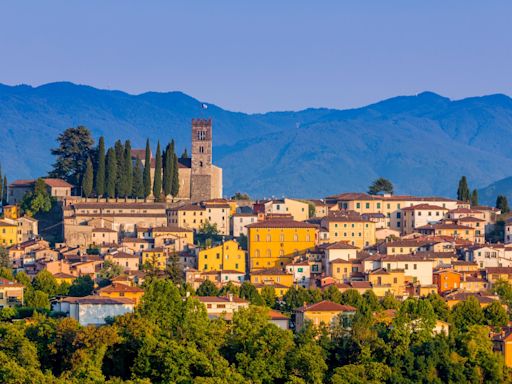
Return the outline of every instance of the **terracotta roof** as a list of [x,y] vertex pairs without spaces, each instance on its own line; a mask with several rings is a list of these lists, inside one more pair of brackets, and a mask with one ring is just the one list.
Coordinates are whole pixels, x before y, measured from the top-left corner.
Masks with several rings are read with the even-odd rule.
[[249,302],[236,296],[232,296],[232,300],[231,301],[229,297],[223,296],[225,297],[204,296],[195,296],[193,297],[204,303],[224,303],[228,302],[243,303],[249,303]]
[[353,281],[349,283],[349,285],[350,287],[356,289],[368,289],[372,288],[372,286],[370,282],[366,281]]
[[99,233],[103,232],[108,233],[117,233],[117,231],[111,229],[105,228],[94,228],[92,232],[99,232]]
[[313,224],[291,220],[279,220],[266,220],[251,224],[250,224],[245,227],[251,229],[264,228],[310,228],[315,229],[319,227]]
[[364,200],[369,201],[373,200],[390,201],[428,201],[433,202],[437,201],[444,202],[456,202],[457,200],[441,197],[426,196],[424,197],[419,196],[401,195],[392,195],[388,196],[380,195],[371,195],[364,193],[343,193],[341,194],[328,196],[327,199],[332,200],[340,200],[344,201],[353,200]]
[[153,240],[140,238],[129,238],[127,237],[122,240],[122,243],[153,243]]
[[341,241],[339,242],[334,243],[330,244],[326,244],[323,248],[331,250],[342,249],[344,249],[357,250],[358,248],[346,242]]
[[121,292],[126,293],[124,292],[137,293],[142,293],[145,291],[142,289],[137,287],[131,286],[129,286],[125,284],[114,284],[112,285],[106,286],[98,290],[98,292],[113,293],[117,292]]
[[477,205],[479,206],[472,206],[472,209],[479,211],[491,211],[496,212],[500,210],[494,207],[487,206],[481,205]]
[[126,298],[112,298],[103,296],[91,295],[90,296],[80,297],[66,297],[60,301],[65,302],[83,304],[91,304],[95,305],[96,304],[100,305],[101,304],[116,305],[135,304],[134,300]]
[[118,251],[118,252],[110,254],[114,259],[128,258],[131,259],[139,259],[139,256],[125,252],[121,251]]
[[[138,158],[142,161],[145,161],[146,150],[144,149],[131,149],[131,157],[133,160]],[[150,151],[150,158],[152,158],[151,149]]]
[[271,320],[289,320],[289,317],[278,311],[273,310],[269,310],[268,312],[268,316],[269,316]]
[[251,275],[288,275],[290,274],[282,269],[276,268],[270,268],[272,269],[268,269],[258,270],[250,272]]
[[65,279],[63,278],[69,279],[74,278],[72,279],[76,278],[76,276],[69,274],[61,272],[59,272],[52,275],[56,278],[58,278]]
[[193,204],[188,204],[184,205],[177,207],[170,208],[170,211],[204,211],[205,209],[205,208],[199,205]]
[[15,281],[12,281],[4,278],[0,278],[0,288],[5,287],[17,287],[21,288],[24,287],[23,285]]
[[74,186],[64,180],[56,178],[45,178],[44,180],[46,185],[57,188],[71,188]]
[[72,205],[75,209],[141,209],[139,210],[148,209],[161,209],[165,210],[167,204],[163,203],[150,203],[141,201],[136,203],[128,202],[82,202],[76,203]]
[[290,287],[284,285],[279,283],[271,282],[273,283],[254,283],[253,285],[257,288],[271,287],[275,289],[289,289]]
[[353,306],[338,304],[331,301],[324,300],[320,302],[312,304],[307,305],[296,309],[297,312],[316,311],[329,311],[350,312],[354,312],[357,310]]
[[459,222],[485,222],[485,220],[479,218],[468,216],[469,217],[463,217],[456,220]]
[[17,225],[9,223],[9,222],[2,220],[0,220],[0,226],[5,227],[17,227]]
[[473,228],[468,226],[464,226],[455,224],[444,223],[441,223],[437,224],[433,224],[425,225],[417,228],[415,228],[419,230],[426,229],[436,230],[439,229],[451,229],[472,230]]
[[184,228],[177,226],[163,226],[159,227],[155,227],[150,230],[154,233],[156,233],[163,232],[161,233],[172,232],[193,232],[192,230]]
[[336,258],[338,259],[331,260],[330,263],[333,264],[351,264],[351,262],[352,261],[343,259],[339,258]]
[[396,261],[411,261],[422,262],[431,261],[433,260],[428,257],[424,256],[415,254],[401,254],[397,255],[387,255],[383,257],[382,257],[381,261],[391,262]]
[[488,275],[491,274],[507,274],[512,275],[512,267],[489,267],[485,268],[485,270]]

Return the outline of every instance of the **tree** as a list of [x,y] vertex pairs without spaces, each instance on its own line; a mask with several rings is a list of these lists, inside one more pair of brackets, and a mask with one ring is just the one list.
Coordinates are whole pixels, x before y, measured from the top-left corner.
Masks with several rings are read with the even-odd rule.
[[181,156],[182,159],[188,159],[189,157],[188,153],[186,148],[184,148],[184,149]]
[[201,283],[196,292],[197,296],[217,296],[218,294],[218,290],[213,282],[209,280],[205,280],[205,281]]
[[123,273],[123,268],[118,264],[114,263],[110,260],[105,260],[101,269],[98,273],[98,277],[99,279],[109,281]]
[[485,320],[484,314],[477,299],[471,295],[469,298],[462,302],[458,303],[453,307],[452,312],[452,316],[453,322],[455,326],[458,330],[462,332],[466,332],[470,326],[475,325],[484,324]]
[[94,178],[93,173],[93,166],[92,162],[90,158],[88,158],[86,164],[86,170],[83,178],[82,187],[83,192],[86,197],[90,197],[92,195],[93,189],[93,182]]
[[470,200],[471,206],[478,206],[479,204],[478,194],[478,190],[476,189],[474,189],[471,194],[471,198]]
[[118,139],[115,143],[114,147],[116,159],[116,183],[115,190],[116,196],[121,197],[125,197],[126,187],[126,176],[127,178],[125,167],[125,162],[124,158],[125,156],[124,147],[121,141]]
[[468,185],[466,176],[462,176],[459,182],[458,188],[457,191],[457,199],[461,201],[468,202],[469,202],[471,197],[470,195],[470,191]]
[[174,163],[174,141],[168,144],[164,152],[163,161],[163,178],[162,182],[163,186],[163,193],[165,197],[171,194],[172,180],[174,169],[173,171]]
[[94,287],[94,283],[89,275],[83,275],[85,276],[80,276],[74,280],[69,290],[69,295],[75,297],[81,297],[90,295],[93,291]]
[[377,179],[371,184],[369,188],[368,193],[372,195],[375,195],[381,192],[387,193],[389,194],[393,194],[393,189],[394,191],[393,185],[390,180],[381,177]]
[[3,268],[9,268],[11,267],[11,263],[10,259],[9,254],[6,248],[2,246],[0,246],[0,267]]
[[263,299],[258,292],[255,286],[246,280],[245,282],[243,282],[240,288],[239,297],[243,299],[249,300],[253,305],[265,305],[265,303]]
[[504,195],[500,195],[497,197],[496,204],[496,208],[500,210],[501,210],[502,214],[507,213],[510,211],[507,197]]
[[134,168],[133,171],[133,177],[132,196],[138,198],[144,198],[144,194],[143,173],[143,166],[141,161],[139,157],[137,157],[136,163]]
[[76,186],[82,181],[86,166],[86,162],[90,154],[93,143],[93,139],[89,130],[83,126],[79,126],[75,128],[68,128],[56,138],[60,146],[51,150],[52,155],[57,156],[57,158],[49,177],[61,178]]
[[506,311],[498,300],[491,303],[491,304],[484,308],[483,313],[488,325],[498,327],[506,326],[508,322],[508,316]]
[[277,298],[274,287],[270,286],[264,286],[261,292],[261,296],[264,301],[266,306],[269,307],[274,307],[276,303]]
[[180,186],[179,181],[179,173],[178,158],[176,154],[173,154],[173,162],[172,175],[171,194],[174,198],[178,195]]
[[124,148],[124,164],[123,168],[125,180],[123,187],[124,187],[122,196],[125,197],[132,195],[133,187],[133,182],[134,178],[132,161],[131,154],[131,144],[129,140],[126,140]]
[[34,290],[38,290],[44,292],[50,297],[54,296],[57,292],[58,284],[54,276],[47,270],[43,270],[37,273],[32,282],[32,287],[33,285]]
[[165,272],[168,277],[172,281],[176,284],[181,284],[183,281],[183,271],[178,254],[174,252],[174,253],[170,254],[166,265]]
[[153,195],[155,199],[159,200],[161,196],[162,190],[162,155],[161,150],[160,143],[158,140],[157,145],[155,164],[155,170],[153,186]]
[[96,167],[95,190],[98,197],[104,196],[105,192],[105,170],[106,172],[105,165],[106,167],[105,160],[105,145],[104,138],[102,135],[99,139],[99,142],[97,152]]
[[230,198],[233,200],[250,200],[250,196],[246,193],[237,192]]
[[7,194],[8,183],[7,176],[4,175],[3,182],[3,188],[1,205],[7,205],[7,198],[8,192]]
[[33,191],[30,191],[25,194],[20,204],[23,210],[27,215],[32,216],[40,212],[50,212],[52,205],[52,199],[46,187],[44,179],[40,178],[35,182]]
[[146,146],[145,155],[145,159],[143,177],[144,193],[144,197],[147,198],[151,193],[151,152],[149,139],[147,139]]
[[49,297],[48,293],[44,292],[40,290],[28,290],[25,296],[25,306],[36,309],[43,309],[50,310],[50,304]]
[[107,153],[106,162],[107,162],[106,183],[106,195],[109,199],[115,197],[117,175],[116,177],[117,167],[116,155],[113,148],[110,148]]

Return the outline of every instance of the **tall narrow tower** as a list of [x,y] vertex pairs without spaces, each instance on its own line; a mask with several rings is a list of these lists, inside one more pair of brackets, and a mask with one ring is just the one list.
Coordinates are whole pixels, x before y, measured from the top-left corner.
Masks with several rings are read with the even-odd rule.
[[211,119],[192,119],[192,143],[191,166],[191,200],[196,201],[207,200],[211,198],[212,188],[212,124]]

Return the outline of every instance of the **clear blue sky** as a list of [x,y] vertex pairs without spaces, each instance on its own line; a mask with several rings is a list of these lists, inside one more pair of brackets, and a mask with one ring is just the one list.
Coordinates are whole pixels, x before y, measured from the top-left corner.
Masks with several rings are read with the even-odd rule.
[[151,90],[159,91],[180,90],[197,98],[237,111],[255,112],[325,106],[339,108],[359,106],[388,97],[431,90],[452,98],[495,93],[512,94],[512,1],[433,0],[425,1],[398,0],[308,1],[192,1],[129,1],[13,0],[0,3],[0,82],[12,85],[22,83],[34,85],[63,80],[135,93]]

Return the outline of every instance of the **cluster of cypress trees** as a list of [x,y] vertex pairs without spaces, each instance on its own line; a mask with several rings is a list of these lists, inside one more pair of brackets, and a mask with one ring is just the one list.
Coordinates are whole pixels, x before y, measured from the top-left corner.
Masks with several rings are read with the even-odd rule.
[[106,151],[104,137],[100,137],[98,146],[94,153],[87,161],[85,174],[83,178],[82,187],[83,192],[86,197],[94,196],[111,198],[116,197],[147,198],[152,193],[156,200],[161,200],[170,195],[175,196],[179,193],[178,158],[174,150],[174,139],[169,143],[163,152],[158,141],[156,153],[154,180],[151,180],[151,150],[149,138],[146,143],[144,165],[138,156],[133,164],[130,141],[126,140],[124,144],[119,140]]
[[462,176],[460,180],[459,179],[459,183],[457,191],[457,199],[461,201],[469,202],[472,206],[476,206],[479,204],[478,199],[478,191],[477,189],[473,189],[472,193],[469,188],[466,176]]

